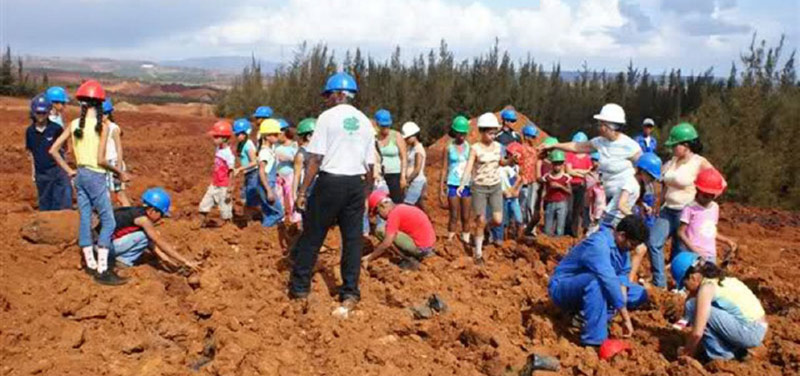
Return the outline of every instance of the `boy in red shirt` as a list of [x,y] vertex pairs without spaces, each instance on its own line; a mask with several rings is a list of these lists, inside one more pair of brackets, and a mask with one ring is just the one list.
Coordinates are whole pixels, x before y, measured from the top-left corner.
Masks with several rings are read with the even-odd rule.
[[415,206],[404,204],[394,204],[386,192],[377,190],[370,194],[368,201],[370,213],[376,213],[386,221],[383,227],[376,230],[376,236],[382,241],[370,255],[362,257],[362,264],[366,267],[369,261],[380,256],[393,246],[401,252],[405,259],[405,264],[413,268],[421,260],[433,255],[433,249],[436,238],[433,226],[427,216],[422,210]]
[[549,160],[552,166],[552,170],[543,177],[545,188],[544,200],[545,204],[545,233],[551,236],[563,236],[568,209],[569,199],[571,195],[570,177],[565,173],[564,168],[565,155],[563,151],[550,151]]
[[213,137],[216,150],[212,175],[212,181],[208,188],[199,205],[199,211],[202,217],[200,227],[207,226],[207,215],[214,206],[218,206],[220,211],[220,217],[226,222],[232,220],[232,201],[228,191],[230,183],[230,176],[235,166],[235,158],[228,143],[233,134],[231,124],[225,121],[218,121],[207,134]]

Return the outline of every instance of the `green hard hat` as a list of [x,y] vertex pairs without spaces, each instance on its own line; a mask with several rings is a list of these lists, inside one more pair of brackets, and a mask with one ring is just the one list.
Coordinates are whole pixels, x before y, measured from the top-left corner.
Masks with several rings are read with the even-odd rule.
[[549,146],[554,145],[559,143],[558,139],[555,137],[550,136],[550,137],[545,138],[543,142],[544,145]]
[[297,127],[297,131],[298,135],[302,135],[313,132],[315,128],[316,120],[315,118],[308,118],[301,120]]
[[552,150],[549,155],[548,159],[552,162],[564,162],[565,160],[565,155],[564,151],[560,150]]
[[459,115],[454,118],[452,122],[451,129],[456,132],[461,133],[468,133],[469,129],[469,121],[466,117],[462,116]]
[[668,139],[665,143],[666,147],[671,147],[681,143],[696,140],[699,136],[694,126],[686,121],[675,126],[670,130],[670,134]]

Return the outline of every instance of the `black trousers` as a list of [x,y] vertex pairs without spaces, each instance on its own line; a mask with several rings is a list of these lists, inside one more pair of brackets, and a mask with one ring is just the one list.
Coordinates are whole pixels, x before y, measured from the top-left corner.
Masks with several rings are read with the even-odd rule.
[[399,204],[404,203],[404,194],[401,188],[400,179],[401,181],[401,174],[384,174],[384,178],[389,189],[389,195],[391,199],[395,204]]
[[320,248],[330,227],[337,223],[340,228],[343,245],[340,265],[343,284],[339,294],[342,300],[352,297],[360,299],[359,281],[361,260],[363,245],[363,220],[365,205],[364,181],[361,176],[348,176],[334,175],[321,172],[318,177],[313,191],[308,199],[306,210],[303,220],[303,232],[291,252],[293,264],[290,280],[290,293],[296,296],[302,296],[309,292],[314,269]]

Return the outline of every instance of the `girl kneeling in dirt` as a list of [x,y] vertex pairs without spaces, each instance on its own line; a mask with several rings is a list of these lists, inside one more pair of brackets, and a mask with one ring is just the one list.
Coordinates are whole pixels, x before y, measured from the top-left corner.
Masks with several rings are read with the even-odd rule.
[[162,261],[171,268],[185,267],[193,271],[198,271],[197,264],[186,259],[170,244],[166,242],[159,232],[155,229],[155,225],[164,217],[169,216],[171,201],[170,196],[161,188],[151,188],[144,192],[141,199],[143,205],[139,206],[116,208],[114,212],[116,226],[113,236],[113,248],[116,261],[126,266],[134,266],[148,248]]
[[582,345],[591,346],[600,346],[608,338],[608,324],[613,317],[613,312],[618,311],[624,319],[624,336],[632,335],[633,327],[627,310],[636,308],[647,301],[647,293],[643,287],[630,281],[628,277],[631,271],[630,257],[629,252],[645,242],[650,232],[641,219],[630,214],[622,219],[615,229],[603,224],[599,229],[570,250],[555,269],[548,285],[548,294],[556,305],[569,312],[579,313],[582,324],[580,339]]
[[[81,106],[80,118],[73,120],[67,128],[50,148],[49,152],[61,168],[65,170],[69,176],[74,178],[80,217],[78,244],[84,256],[84,270],[100,284],[118,285],[126,282],[115,274],[109,262],[111,243],[111,236],[116,226],[110,196],[106,182],[106,175],[109,171],[118,176],[123,183],[129,181],[128,174],[115,166],[108,164],[106,157],[106,148],[110,130],[103,123],[102,104],[106,97],[105,92],[101,85],[95,80],[88,80],[79,87],[76,94]],[[78,170],[71,169],[60,153],[62,146],[71,139]],[[97,213],[100,220],[100,231],[97,241],[96,258],[92,236],[91,217],[93,212]]]
[[376,229],[376,235],[381,242],[371,254],[362,257],[362,266],[366,267],[369,261],[379,257],[387,250],[393,246],[401,252],[403,258],[398,265],[404,269],[417,269],[420,261],[432,256],[436,238],[433,226],[428,217],[419,207],[407,204],[395,204],[387,192],[376,190],[371,193],[368,199],[369,212],[378,214],[385,222]]
[[473,196],[473,213],[478,219],[474,237],[475,242],[474,257],[477,264],[483,264],[482,250],[484,235],[484,230],[487,224],[487,213],[491,213],[491,225],[495,227],[501,225],[503,218],[503,194],[499,167],[503,162],[501,156],[501,144],[493,140],[500,126],[496,115],[490,112],[479,116],[477,123],[480,133],[480,141],[472,145],[468,162],[457,193],[458,197],[462,195],[466,185],[471,182],[473,166],[476,170],[471,187],[471,192]]
[[692,252],[681,252],[672,260],[671,273],[680,288],[685,287],[689,294],[683,320],[676,325],[680,327],[687,324],[690,328],[685,346],[679,349],[679,355],[696,356],[702,360],[729,359],[741,359],[748,355],[748,349],[759,346],[763,343],[768,327],[764,310],[759,300],[745,284],[736,278],[726,276],[724,272],[713,263],[705,261],[700,255]]

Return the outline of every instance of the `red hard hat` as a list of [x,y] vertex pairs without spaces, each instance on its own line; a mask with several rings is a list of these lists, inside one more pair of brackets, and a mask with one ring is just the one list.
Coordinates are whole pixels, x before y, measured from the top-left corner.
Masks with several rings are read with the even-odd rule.
[[632,349],[629,343],[622,340],[616,339],[606,339],[601,345],[599,351],[599,355],[600,359],[605,360],[609,360],[616,355],[624,351]]
[[215,123],[212,128],[208,133],[209,135],[217,137],[230,137],[233,135],[232,131],[232,127],[230,123],[222,120]]
[[388,194],[384,191],[380,190],[375,190],[369,196],[368,200],[369,212],[373,212],[383,200],[388,198]]
[[727,183],[721,173],[716,168],[708,168],[700,171],[695,181],[696,190],[717,196],[721,195],[727,187]]
[[511,142],[506,148],[507,153],[510,154],[521,154],[523,150],[523,145],[518,142]]
[[101,85],[98,81],[94,80],[87,80],[77,89],[76,96],[78,98],[94,99],[99,101],[103,101],[106,97],[105,92]]

